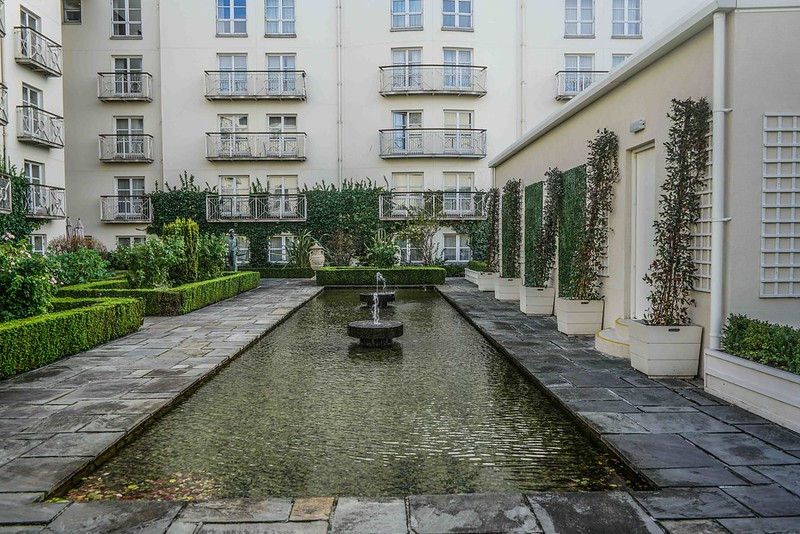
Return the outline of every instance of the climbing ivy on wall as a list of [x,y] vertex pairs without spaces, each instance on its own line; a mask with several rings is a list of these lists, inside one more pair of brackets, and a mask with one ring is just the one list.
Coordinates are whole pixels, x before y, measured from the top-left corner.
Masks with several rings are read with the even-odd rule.
[[501,276],[505,278],[520,278],[520,250],[522,239],[522,189],[521,180],[510,180],[504,185],[502,200],[502,233]]
[[538,237],[542,230],[542,219],[544,188],[544,182],[538,182],[525,187],[525,194],[524,225],[524,262],[525,285],[531,287],[538,287],[534,285],[536,280],[535,271],[535,266],[537,253],[535,248]]
[[578,247],[582,225],[584,208],[586,201],[586,166],[582,165],[566,171],[562,173],[563,197],[558,224],[558,267],[559,297],[568,297],[567,286],[572,275],[573,261],[573,253]]
[[487,256],[489,233],[489,224],[488,220],[477,220],[467,221],[447,222],[447,225],[459,234],[464,234],[469,236],[469,243],[472,259],[476,261],[485,261]]
[[558,219],[563,199],[563,191],[562,174],[558,168],[551,168],[546,173],[546,180],[544,184],[547,193],[542,204],[536,204],[541,207],[538,225],[531,234],[530,257],[526,254],[526,285],[530,287],[545,287],[549,284],[554,266],[557,249]]
[[499,268],[500,236],[500,192],[496,187],[489,190],[488,213],[488,233],[486,259],[486,267],[488,272],[498,272]]
[[43,225],[45,221],[37,219],[31,219],[27,218],[27,210],[28,180],[24,176],[22,172],[18,172],[15,166],[6,166],[5,161],[5,157],[0,164],[0,172],[7,175],[11,182],[11,191],[12,213],[0,215],[0,235],[8,233],[14,235],[16,240],[20,240],[24,238],[37,230]]

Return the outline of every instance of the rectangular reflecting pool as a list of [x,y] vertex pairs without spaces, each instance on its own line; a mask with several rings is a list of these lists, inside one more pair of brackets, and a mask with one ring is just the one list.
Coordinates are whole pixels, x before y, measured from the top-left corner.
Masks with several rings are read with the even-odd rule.
[[620,484],[613,459],[598,449],[517,368],[498,352],[434,290],[399,290],[393,306],[381,311],[381,318],[403,321],[405,333],[388,348],[363,348],[347,335],[347,322],[370,318],[370,311],[359,303],[359,290],[326,290],[220,372],[69,493],[71,498],[213,498],[273,496],[365,496],[590,489],[600,491]]

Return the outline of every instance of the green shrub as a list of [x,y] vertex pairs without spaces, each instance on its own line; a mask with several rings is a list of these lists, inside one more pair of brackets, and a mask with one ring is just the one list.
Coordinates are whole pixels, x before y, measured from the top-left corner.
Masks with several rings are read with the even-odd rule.
[[251,271],[258,272],[261,278],[312,278],[314,275],[314,271],[310,267],[306,268],[280,267],[267,267],[263,268],[250,268],[239,271]]
[[385,279],[388,285],[397,285],[419,286],[445,284],[446,269],[439,267],[398,267],[388,268],[366,267],[323,267],[317,271],[317,285],[322,286],[374,286],[376,281],[376,273],[380,272]]
[[198,248],[198,280],[206,280],[217,277],[222,273],[225,267],[227,250],[226,247],[226,239],[224,235],[203,233],[199,235]]
[[743,315],[730,315],[724,328],[721,341],[723,349],[730,354],[794,373],[800,374],[800,329],[749,318]]
[[107,249],[103,243],[91,237],[86,236],[80,237],[74,236],[59,236],[49,240],[47,249],[48,253],[59,255],[66,253],[75,252],[83,248],[89,249],[95,251],[104,259],[108,259],[109,253]]
[[465,273],[465,265],[463,264],[453,263],[455,264],[447,264],[443,265],[444,270],[445,269],[447,277],[464,277]]
[[522,193],[521,180],[510,180],[504,185],[502,196],[502,211],[501,220],[502,236],[501,241],[502,245],[501,258],[501,276],[505,278],[520,278],[520,250],[522,239]]
[[136,299],[54,299],[55,312],[0,324],[0,379],[40,367],[63,357],[83,351],[110,340],[136,331],[142,324],[143,303]]
[[398,250],[392,240],[385,237],[382,232],[378,232],[373,238],[368,250],[367,257],[367,262],[369,266],[377,268],[390,268],[397,264],[397,256]]
[[198,281],[198,261],[199,253],[198,248],[199,232],[199,228],[196,222],[191,219],[185,218],[177,218],[174,222],[164,225],[162,237],[169,242],[170,238],[176,241],[180,240],[183,244],[181,257],[179,262],[170,268],[169,273],[169,280],[171,284],[177,286]]
[[100,253],[95,250],[81,247],[74,252],[68,252],[51,256],[51,258],[56,260],[60,266],[58,270],[57,279],[61,285],[66,285],[80,284],[92,281],[106,279],[111,276],[109,269],[109,262],[102,257]]
[[467,268],[476,271],[483,272],[487,271],[488,267],[486,262],[474,260],[470,260],[467,265]]
[[169,271],[182,260],[183,250],[183,244],[181,239],[173,238],[160,239],[152,235],[143,243],[128,248],[124,247],[118,248],[115,252],[119,263],[127,268],[127,279],[131,288],[144,288],[169,287]]
[[56,272],[58,264],[50,258],[29,252],[27,244],[15,240],[14,234],[6,233],[0,239],[0,321],[6,321],[39,315],[48,311],[52,297],[57,287]]
[[292,240],[287,243],[288,266],[294,268],[310,268],[310,256],[311,247],[317,242],[308,231],[303,231],[297,235]]

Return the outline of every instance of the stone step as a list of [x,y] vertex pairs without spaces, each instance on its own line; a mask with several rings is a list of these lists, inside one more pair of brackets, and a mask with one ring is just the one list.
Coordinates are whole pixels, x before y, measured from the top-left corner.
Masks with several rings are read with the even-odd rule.
[[615,322],[615,329],[620,340],[626,343],[629,343],[629,326],[633,319],[617,318]]
[[[629,343],[622,338],[616,328],[610,328],[598,332],[595,336],[595,346],[596,350],[608,355],[626,359],[630,359],[629,347]],[[628,328],[622,327],[626,330]]]

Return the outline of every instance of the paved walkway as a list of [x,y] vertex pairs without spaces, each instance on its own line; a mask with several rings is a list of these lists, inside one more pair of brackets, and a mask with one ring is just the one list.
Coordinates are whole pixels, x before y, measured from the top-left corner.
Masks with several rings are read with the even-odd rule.
[[49,366],[0,383],[0,532],[167,532],[171,533],[224,532],[296,533],[595,532],[800,532],[800,436],[704,394],[695,382],[650,380],[630,368],[627,361],[606,357],[593,350],[591,338],[563,336],[556,331],[553,318],[528,318],[519,312],[516,303],[501,303],[464,281],[449,281],[440,291],[552,395],[555,401],[579,417],[596,436],[661,489],[654,491],[421,496],[387,499],[346,498],[233,500],[199,503],[102,501],[71,503],[39,503],[42,496],[58,489],[124,444],[141,424],[170,405],[320,291],[305,281],[272,281],[264,287],[182,317],[148,318],[139,332]]

